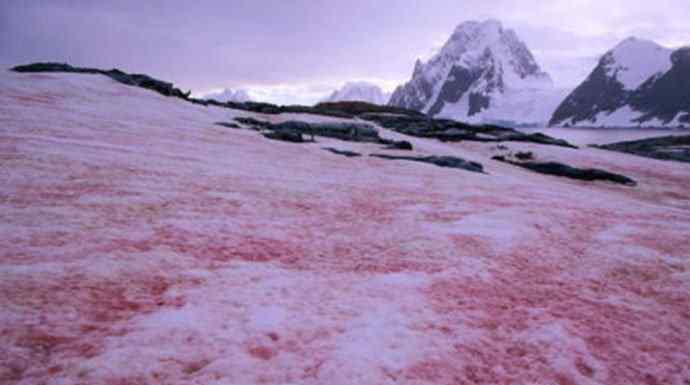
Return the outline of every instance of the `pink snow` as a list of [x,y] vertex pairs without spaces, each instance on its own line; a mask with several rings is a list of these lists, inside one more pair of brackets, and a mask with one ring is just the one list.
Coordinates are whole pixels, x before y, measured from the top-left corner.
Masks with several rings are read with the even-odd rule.
[[[509,142],[511,150],[532,150],[541,158],[620,172],[638,181],[638,188],[576,181],[534,173],[490,160],[499,151],[490,143],[450,144],[411,138],[417,154],[453,155],[484,163],[487,175],[416,163],[363,157],[350,159],[321,150],[327,145],[368,154],[382,151],[379,146],[321,139],[316,144],[292,144],[267,140],[253,131],[224,128],[212,123],[251,113],[194,105],[91,75],[25,75],[1,73],[0,86],[0,384],[527,384],[534,385],[649,384],[690,385],[690,166],[586,148],[578,150]],[[292,119],[333,120],[309,115],[253,117],[275,121]],[[383,137],[400,138],[399,134],[380,129]]]

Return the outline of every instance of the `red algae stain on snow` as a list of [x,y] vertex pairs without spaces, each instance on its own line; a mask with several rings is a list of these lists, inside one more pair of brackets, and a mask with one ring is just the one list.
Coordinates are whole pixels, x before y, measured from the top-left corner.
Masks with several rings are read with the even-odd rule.
[[[586,287],[578,282],[556,282],[544,277],[531,280],[503,273],[503,277],[490,281],[440,282],[432,286],[429,296],[435,309],[453,319],[457,325],[480,333],[482,337],[476,342],[471,342],[446,358],[450,361],[470,363],[474,369],[458,370],[458,375],[473,383],[512,383],[495,377],[494,369],[499,363],[503,371],[514,374],[513,380],[520,381],[539,380],[565,384],[581,382],[574,379],[573,374],[609,384],[630,384],[645,376],[664,379],[662,383],[676,384],[689,373],[690,368],[680,365],[671,357],[688,356],[687,339],[690,335],[690,325],[679,316],[679,309],[667,306],[656,306],[643,310],[588,300]],[[540,331],[545,325],[571,325],[565,330],[540,343],[539,336],[550,336]],[[574,373],[560,373],[554,370],[555,359],[565,360]],[[515,336],[526,334],[540,344],[514,345]],[[549,356],[550,352],[565,352],[565,357]],[[599,373],[596,367],[603,364],[607,367],[605,373]],[[491,357],[477,361],[478,357]]]
[[21,105],[43,104],[46,105],[55,105],[60,99],[60,95],[49,93],[40,93],[36,94],[11,94],[7,95]]
[[189,231],[171,226],[166,226],[157,229],[154,236],[144,243],[152,247],[167,247],[176,252],[193,256],[201,261],[214,262],[229,262],[235,260],[258,262],[276,261],[280,262],[291,263],[302,254],[302,248],[287,240],[267,238],[252,235],[230,234],[221,235],[215,234],[208,234]]
[[[136,315],[153,312],[166,306],[180,307],[184,302],[180,297],[168,297],[164,295],[171,285],[166,279],[153,275],[136,273],[116,278],[94,277],[79,274],[60,277],[51,277],[6,281],[0,282],[0,303],[6,309],[21,309],[26,318],[0,326],[0,362],[12,369],[9,375],[16,379],[22,378],[53,376],[63,371],[65,365],[93,358],[104,352],[104,339],[110,336],[117,336],[127,332],[121,323]],[[24,362],[31,362],[31,368],[25,367]],[[34,317],[41,322],[33,321]]]
[[[686,284],[670,279],[673,269],[662,264],[619,264],[602,267],[603,281],[578,278],[577,273],[596,255],[588,255],[596,244],[595,236],[616,220],[615,216],[592,211],[572,214],[570,224],[539,228],[540,238],[528,244],[518,243],[510,253],[499,256],[502,263],[488,281],[463,278],[438,280],[429,288],[427,295],[433,308],[453,325],[479,337],[461,343],[456,351],[447,354],[444,361],[451,363],[453,375],[469,384],[492,383],[547,383],[566,384],[599,383],[628,385],[646,378],[648,383],[681,384],[690,376],[690,365],[679,362],[676,357],[690,357],[689,294],[676,290]],[[521,335],[524,340],[518,346]],[[441,383],[455,383],[450,380]]]
[[[163,117],[144,121],[152,128],[150,138],[129,130],[142,122],[116,121],[112,111],[99,118],[96,109],[84,115],[89,124],[106,119],[115,130],[70,130],[73,117],[56,115],[53,106],[66,100],[62,93],[9,91],[0,86],[4,101],[54,114],[56,124],[38,128],[8,124],[14,135],[52,135],[50,157],[37,156],[46,144],[41,140],[0,138],[3,160],[8,159],[17,174],[34,175],[33,180],[7,185],[0,194],[0,204],[14,211],[7,228],[20,230],[0,241],[8,271],[0,282],[0,305],[11,316],[0,328],[0,381],[124,384],[235,382],[232,373],[223,378],[209,367],[214,358],[195,351],[214,331],[231,335],[248,376],[270,383],[328,383],[322,376],[343,344],[342,334],[378,321],[365,319],[353,326],[349,317],[369,305],[368,291],[353,297],[324,283],[355,276],[364,280],[391,273],[423,272],[432,284],[423,288],[424,309],[436,318],[410,326],[423,342],[416,357],[379,370],[377,383],[575,385],[689,384],[690,297],[687,284],[686,238],[675,224],[687,224],[690,219],[681,209],[690,184],[675,168],[673,174],[640,168],[641,188],[624,189],[582,184],[577,192],[557,198],[559,185],[530,188],[527,179],[508,195],[505,184],[492,184],[500,175],[477,182],[475,196],[454,195],[462,180],[447,184],[433,173],[419,177],[442,192],[432,192],[408,173],[399,180],[394,172],[374,187],[360,182],[377,180],[370,168],[346,187],[316,178],[303,185],[300,168],[295,179],[270,177],[279,158],[267,149],[258,159],[250,148],[232,147],[252,163],[263,159],[262,178],[236,174],[229,160],[219,168],[210,155],[221,153],[208,136],[163,127],[174,126],[174,118]],[[310,324],[257,330],[209,330],[206,325],[190,326],[197,339],[185,341],[195,355],[167,360],[144,375],[112,373],[93,378],[77,364],[107,353],[113,337],[138,339],[137,321],[160,310],[184,313],[194,302],[193,293],[175,294],[181,288],[207,285],[206,279],[174,278],[190,265],[201,274],[222,275],[233,262],[248,262],[254,268],[273,268],[265,263],[281,264],[280,282],[306,270],[328,278],[312,291],[330,292],[342,306],[308,306],[317,321],[326,320],[328,327]],[[488,227],[482,235],[453,234],[455,221],[489,212],[497,222],[511,224],[511,215],[527,215],[529,232],[517,232],[497,241]],[[164,161],[152,160],[153,171],[142,167],[127,157],[148,142],[165,148]],[[256,304],[253,291],[241,299],[225,281],[222,300],[212,310],[227,306],[236,310]],[[457,264],[470,257],[490,259],[489,274],[468,277],[457,273]],[[110,90],[89,90],[83,104],[120,93],[144,99],[141,91],[119,86]],[[281,288],[266,300],[303,306],[302,291]],[[89,166],[71,148],[85,139],[110,158],[101,159],[89,152]],[[596,240],[609,227],[621,224],[633,229],[629,234]],[[73,267],[80,262],[91,263],[90,255],[109,260],[106,266]],[[404,297],[388,292],[384,299],[409,310]],[[630,257],[613,255],[617,243],[631,246]],[[208,109],[195,125],[203,127],[213,111]],[[259,269],[251,282],[262,285],[265,272]],[[370,359],[348,349],[346,358]],[[664,187],[648,188],[644,182],[663,181]],[[309,177],[342,164],[334,161]],[[281,367],[292,359],[300,361],[296,368]],[[122,271],[84,273],[108,269],[111,263]],[[160,191],[161,201],[146,201]],[[639,201],[646,203],[637,207],[625,207]]]
[[253,357],[263,360],[269,360],[273,358],[276,354],[276,352],[270,348],[265,346],[253,346],[248,349],[248,353]]
[[486,256],[492,254],[492,248],[490,242],[483,237],[461,234],[452,234],[450,237],[458,253],[458,254],[472,256]]

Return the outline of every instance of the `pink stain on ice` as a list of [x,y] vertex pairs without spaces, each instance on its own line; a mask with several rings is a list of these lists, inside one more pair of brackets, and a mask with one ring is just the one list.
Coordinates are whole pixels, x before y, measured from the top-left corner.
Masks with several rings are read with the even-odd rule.
[[[0,384],[221,384],[232,383],[369,384],[690,385],[690,326],[690,219],[688,166],[587,149],[564,153],[560,149],[533,145],[530,150],[621,172],[641,181],[637,188],[575,182],[533,174],[492,163],[489,176],[382,160],[348,161],[331,157],[317,146],[276,144],[246,130],[223,131],[212,124],[244,113],[187,104],[95,77],[2,74],[0,78],[0,156],[4,181],[0,186]],[[448,144],[415,139],[414,148],[482,160],[489,151],[485,144]],[[380,150],[372,145],[336,142],[362,153]],[[256,116],[268,120],[330,118],[304,116]]]

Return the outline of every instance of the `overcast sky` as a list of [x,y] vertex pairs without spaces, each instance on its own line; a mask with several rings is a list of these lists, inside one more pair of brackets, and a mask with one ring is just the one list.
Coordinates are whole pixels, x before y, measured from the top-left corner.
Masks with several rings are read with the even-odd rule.
[[427,57],[445,41],[458,23],[469,20],[499,19],[508,28],[514,29],[530,48],[541,65],[561,87],[571,87],[581,81],[592,68],[600,55],[628,36],[651,39],[670,47],[690,44],[690,2],[686,0],[382,0],[246,0],[177,1],[0,0],[0,65],[4,67],[35,61],[65,61],[78,66],[117,67],[127,71],[143,72],[175,83],[196,93],[224,87],[249,89],[255,97],[281,103],[308,103],[317,100],[348,80],[370,80],[390,90],[410,77],[415,59]]

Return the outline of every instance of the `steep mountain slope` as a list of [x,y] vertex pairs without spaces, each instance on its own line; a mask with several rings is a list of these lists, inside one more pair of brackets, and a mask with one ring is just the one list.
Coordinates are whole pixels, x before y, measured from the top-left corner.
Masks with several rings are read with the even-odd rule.
[[673,51],[650,41],[633,38],[625,40],[603,56],[588,78],[569,95],[555,111],[550,122],[553,125],[578,126],[675,126],[690,122],[690,49],[686,48]]
[[482,22],[466,22],[458,26],[441,50],[425,64],[417,60],[411,81],[397,88],[389,103],[393,105],[422,111],[433,116],[447,117],[467,121],[531,123],[546,122],[564,95],[564,91],[555,89],[551,77],[542,70],[527,47],[512,30],[503,28],[500,22],[493,20]]
[[359,101],[365,102],[373,104],[383,105],[387,104],[390,97],[390,95],[382,91],[381,88],[374,84],[366,82],[348,82],[341,88],[335,91],[327,98],[321,102]]
[[[690,375],[686,357],[690,356],[690,264],[687,235],[690,231],[689,166],[589,148],[577,149],[508,142],[512,151],[531,151],[539,158],[622,172],[639,182],[637,187],[578,181],[539,174],[492,160],[496,143],[449,142],[406,136],[375,126],[382,136],[412,141],[414,151],[383,150],[379,144],[351,142],[319,137],[314,144],[269,141],[254,130],[222,127],[214,123],[239,117],[270,121],[359,122],[301,113],[268,114],[202,105],[116,82],[104,75],[0,73],[0,383],[9,385],[62,384],[135,384],[139,385],[234,384],[570,384],[685,384]],[[350,159],[321,148],[415,156],[450,155],[484,163],[486,174],[365,156]]]

